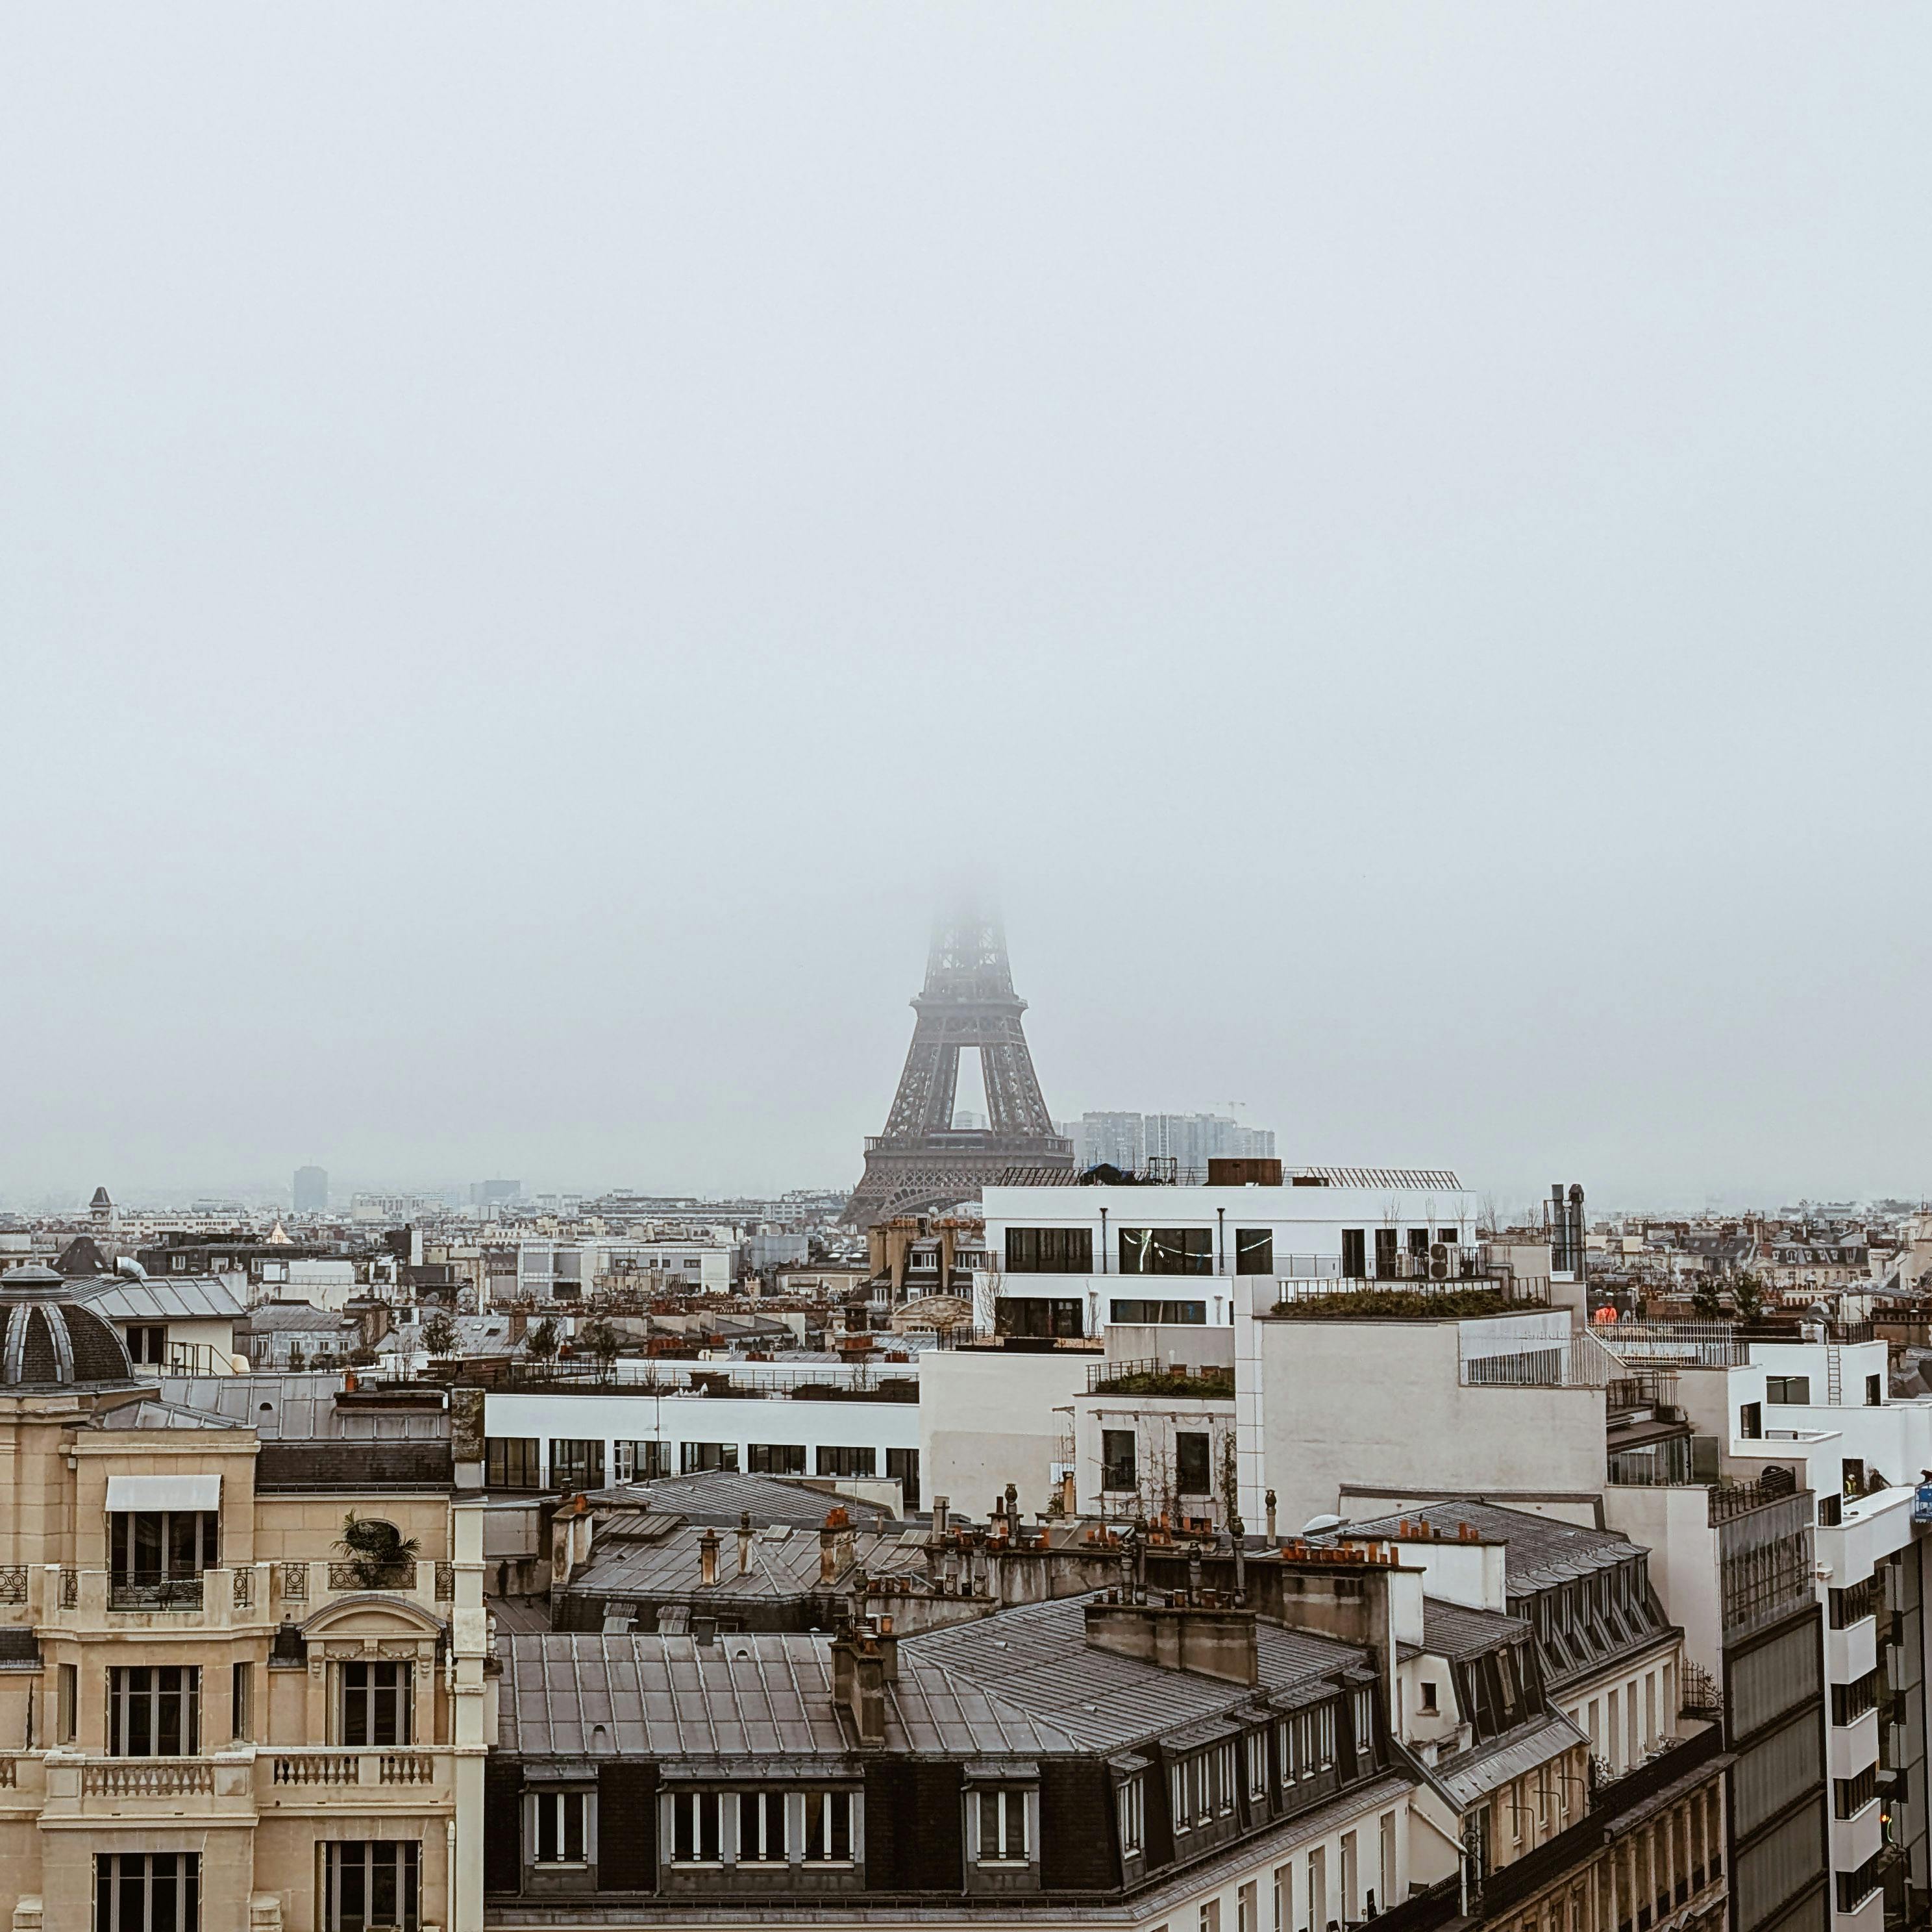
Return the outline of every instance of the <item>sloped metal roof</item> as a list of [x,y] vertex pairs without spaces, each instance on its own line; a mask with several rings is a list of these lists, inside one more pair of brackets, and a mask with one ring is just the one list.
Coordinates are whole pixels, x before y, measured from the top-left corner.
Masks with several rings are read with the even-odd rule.
[[241,1322],[248,1312],[242,1302],[223,1281],[212,1276],[158,1276],[142,1280],[114,1277],[76,1280],[72,1285],[76,1296],[104,1318],[112,1321],[134,1322],[190,1319]]
[[1461,1807],[1467,1807],[1482,1795],[1553,1760],[1574,1746],[1588,1742],[1586,1734],[1561,1712],[1552,1712],[1517,1728],[1498,1741],[1474,1748],[1451,1760],[1439,1762],[1433,1768],[1436,1778]]
[[1530,1640],[1532,1635],[1532,1625],[1520,1619],[1426,1596],[1424,1602],[1424,1651],[1451,1660],[1462,1660],[1511,1643]]

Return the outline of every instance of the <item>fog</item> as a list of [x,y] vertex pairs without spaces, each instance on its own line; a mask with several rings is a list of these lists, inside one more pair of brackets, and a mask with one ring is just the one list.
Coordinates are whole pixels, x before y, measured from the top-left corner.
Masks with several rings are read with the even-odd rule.
[[1448,1165],[1506,1201],[1576,1178],[1601,1202],[1918,1192],[1928,1184],[1926,828],[1929,170],[1923,8],[812,4],[14,8],[0,38],[0,1197],[274,1183],[314,1160],[344,1186],[515,1174],[532,1187],[849,1186],[892,1097],[934,912],[968,884],[998,892],[1049,1106],[1240,1112],[1295,1160]]

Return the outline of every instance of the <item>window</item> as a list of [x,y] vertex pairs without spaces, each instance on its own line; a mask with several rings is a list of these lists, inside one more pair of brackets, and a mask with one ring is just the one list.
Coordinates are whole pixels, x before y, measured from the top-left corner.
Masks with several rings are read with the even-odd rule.
[[1112,1301],[1110,1319],[1117,1323],[1136,1324],[1205,1325],[1206,1306],[1205,1301],[1115,1299]]
[[670,1474],[668,1444],[654,1441],[616,1441],[612,1446],[613,1463],[612,1480],[621,1483],[657,1479]]
[[1245,1739],[1247,1794],[1250,1800],[1258,1803],[1265,1798],[1267,1790],[1267,1739],[1264,1730],[1250,1731]]
[[1291,1863],[1276,1868],[1273,1875],[1271,1932],[1292,1932],[1293,1866]]
[[1868,1376],[1865,1380],[1865,1404],[1868,1406],[1882,1406],[1883,1395],[1882,1378],[1878,1374]]
[[1832,1588],[1828,1592],[1830,1628],[1842,1630],[1876,1614],[1880,1593],[1876,1574],[1846,1588]]
[[1213,1234],[1209,1228],[1124,1228],[1119,1231],[1119,1272],[1124,1275],[1209,1275],[1214,1272]]
[[137,1324],[128,1327],[124,1330],[130,1361],[135,1364],[160,1366],[166,1364],[167,1330],[164,1325]]
[[1022,1788],[1000,1786],[978,1788],[972,1795],[977,1813],[977,1862],[982,1864],[1024,1863],[1028,1856],[1026,1794]]
[[590,1794],[584,1791],[541,1791],[533,1798],[536,1823],[534,1863],[547,1865],[580,1865],[587,1862],[588,1824]]
[[252,1736],[252,1664],[237,1661],[231,1666],[231,1713],[232,1736],[236,1740],[247,1741]]
[[1433,1714],[1438,1712],[1438,1686],[1433,1680],[1422,1680],[1419,1684],[1420,1707],[1422,1712]]
[[1364,1278],[1366,1274],[1365,1231],[1360,1228],[1343,1228],[1341,1232],[1342,1248],[1342,1275],[1348,1278]]
[[806,1473],[806,1445],[793,1444],[753,1444],[748,1446],[748,1468],[751,1472],[778,1475],[803,1475]]
[[1272,1229],[1236,1229],[1236,1273],[1241,1275],[1272,1276],[1274,1271]]
[[853,1860],[854,1816],[857,1795],[847,1791],[808,1791],[804,1796],[805,1840],[803,1854],[806,1863],[846,1863]]
[[95,1856],[96,1932],[199,1932],[199,1854],[191,1852],[100,1853]]
[[675,1792],[671,1800],[673,1824],[671,1859],[674,1864],[716,1864],[720,1862],[720,1796],[716,1792]]
[[1102,1490],[1109,1492],[1132,1492],[1136,1488],[1136,1436],[1132,1430],[1103,1430],[1102,1432]]
[[109,1752],[116,1756],[170,1756],[196,1755],[199,1750],[200,1668],[194,1666],[143,1666],[114,1667],[110,1670]]
[[110,1607],[125,1608],[199,1607],[201,1602],[200,1572],[218,1563],[218,1515],[214,1511],[117,1511],[110,1514]]
[[1426,1261],[1430,1244],[1430,1230],[1426,1228],[1412,1228],[1407,1230],[1407,1251],[1411,1256],[1419,1260]]
[[736,1472],[739,1467],[739,1445],[735,1443],[685,1442],[680,1445],[680,1472],[686,1474],[723,1471]]
[[57,1680],[56,1742],[64,1743],[73,1742],[76,1736],[78,1694],[78,1666],[70,1663],[59,1665]]
[[1256,1908],[1258,1886],[1255,1882],[1251,1881],[1238,1888],[1237,1897],[1236,1932],[1258,1932]]
[[1862,1458],[1843,1458],[1841,1461],[1841,1490],[1843,1496],[1855,1498],[1865,1493],[1866,1486],[1864,1462]]
[[1083,1304],[1078,1299],[1024,1295],[1006,1295],[996,1298],[994,1306],[995,1334],[1035,1339],[1079,1338],[1085,1334]]
[[1351,1708],[1354,1747],[1358,1756],[1372,1756],[1375,1746],[1375,1700],[1373,1690],[1364,1687],[1352,1692]]
[[1091,1274],[1094,1271],[1092,1232],[1088,1228],[1009,1228],[1005,1233],[1005,1268],[1010,1273],[1054,1273]]
[[542,1486],[538,1438],[486,1438],[486,1486],[493,1489],[538,1489]]
[[1186,1496],[1205,1496],[1211,1493],[1210,1436],[1205,1432],[1180,1431],[1174,1434],[1178,1492]]
[[1116,1787],[1116,1807],[1123,1855],[1130,1856],[1141,1855],[1144,1846],[1145,1792],[1144,1779],[1138,1774],[1127,1778]]
[[1358,1836],[1354,1831],[1342,1832],[1340,1844],[1344,1921],[1352,1924],[1360,1918],[1360,1907]]
[[1834,1779],[1834,1814],[1840,1820],[1852,1819],[1877,1796],[1878,1766],[1875,1762],[1852,1778]]
[[1767,1378],[1766,1401],[1772,1405],[1808,1405],[1811,1398],[1809,1375],[1768,1376]]
[[1335,1708],[1332,1702],[1296,1713],[1282,1721],[1278,1728],[1278,1740],[1281,1756],[1281,1780],[1284,1787],[1333,1768],[1335,1751]]
[[1375,1231],[1376,1273],[1378,1279],[1392,1279],[1397,1275],[1398,1231],[1392,1228],[1379,1228]]
[[1742,1406],[1739,1414],[1738,1435],[1743,1439],[1758,1439],[1762,1436],[1762,1405],[1755,1402]]
[[1867,1712],[1876,1708],[1878,1700],[1877,1673],[1874,1670],[1848,1684],[1834,1684],[1831,1688],[1833,1724],[1842,1726],[1852,1724]]
[[1198,1914],[1198,1932],[1221,1932],[1220,1902],[1218,1898],[1208,1900],[1199,1905]]
[[908,1509],[916,1509],[920,1499],[920,1452],[916,1448],[888,1448],[886,1452],[886,1477],[900,1482],[904,1504]]
[[739,1793],[736,1857],[740,1864],[783,1863],[786,1858],[785,1796],[781,1790],[765,1790]]
[[568,1491],[601,1488],[604,1482],[604,1446],[602,1439],[553,1439],[550,1442],[550,1484],[552,1487]]
[[875,1474],[875,1451],[872,1447],[820,1445],[815,1453],[816,1473],[819,1477],[869,1478]]
[[324,1894],[322,1932],[388,1932],[392,1927],[403,1932],[417,1932],[419,1926],[419,1846],[415,1840],[332,1842],[323,1845]]
[[346,1745],[371,1748],[408,1744],[412,1738],[412,1684],[411,1666],[404,1662],[343,1663],[340,1666],[340,1725],[338,1742]]

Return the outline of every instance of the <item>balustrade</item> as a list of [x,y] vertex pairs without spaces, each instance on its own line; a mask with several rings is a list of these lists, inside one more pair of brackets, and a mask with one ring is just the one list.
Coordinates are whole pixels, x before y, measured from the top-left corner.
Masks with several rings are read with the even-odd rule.
[[196,1760],[136,1760],[89,1762],[82,1769],[82,1790],[86,1795],[116,1797],[158,1797],[213,1792],[214,1784],[213,1766]]

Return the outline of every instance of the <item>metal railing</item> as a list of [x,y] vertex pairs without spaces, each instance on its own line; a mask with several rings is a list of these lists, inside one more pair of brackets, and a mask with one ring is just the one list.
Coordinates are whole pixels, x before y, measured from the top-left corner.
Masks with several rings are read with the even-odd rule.
[[1497,1347],[1487,1335],[1465,1332],[1460,1339],[1460,1382],[1467,1387],[1606,1388],[1623,1366],[1586,1331],[1545,1340],[1538,1337],[1520,1338],[1510,1346]]
[[1232,1365],[1211,1364],[1192,1367],[1185,1363],[1168,1364],[1152,1358],[1090,1363],[1087,1370],[1088,1393],[1174,1396],[1205,1400],[1232,1399],[1235,1391]]
[[328,1588],[340,1591],[413,1591],[416,1586],[417,1564],[413,1562],[387,1563],[365,1563],[353,1561],[331,1562],[328,1566]]
[[108,1588],[108,1609],[114,1611],[200,1611],[204,1602],[203,1577],[199,1575],[163,1579],[110,1576]]
[[1709,1486],[1708,1521],[1714,1527],[1772,1503],[1785,1501],[1799,1493],[1800,1483],[1790,1471],[1773,1464],[1754,1482],[1719,1482]]
[[[1292,1313],[1298,1304],[1314,1303],[1338,1319],[1399,1316],[1412,1307],[1425,1318],[1452,1318],[1458,1314],[1472,1315],[1488,1310],[1468,1307],[1459,1310],[1450,1305],[1456,1297],[1476,1298],[1496,1304],[1496,1312],[1541,1308],[1549,1306],[1548,1278],[1500,1274],[1481,1276],[1438,1280],[1424,1278],[1370,1279],[1356,1276],[1330,1276],[1312,1279],[1276,1278],[1275,1312]],[[1426,1305],[1433,1300],[1444,1304],[1442,1317],[1430,1316]],[[1360,1314],[1354,1314],[1348,1304],[1359,1297]],[[1400,1306],[1378,1306],[1386,1298]]]
[[1612,1352],[1632,1364],[1653,1361],[1678,1366],[1727,1366],[1743,1365],[1749,1360],[1749,1348],[1735,1324],[1726,1322],[1678,1322],[1626,1320],[1594,1325],[1592,1332]]

